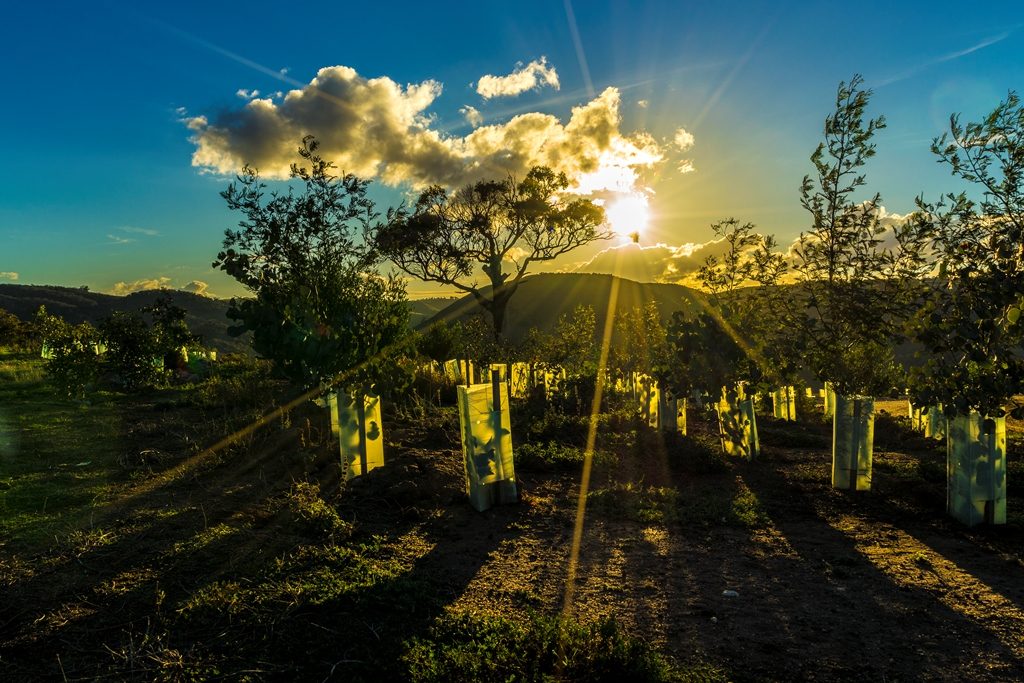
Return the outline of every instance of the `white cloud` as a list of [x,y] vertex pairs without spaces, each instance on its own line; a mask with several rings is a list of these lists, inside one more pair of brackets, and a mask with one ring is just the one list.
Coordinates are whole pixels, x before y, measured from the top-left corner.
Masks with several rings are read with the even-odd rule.
[[677,168],[680,174],[686,174],[694,172],[696,169],[692,161],[693,160],[685,159],[678,164]]
[[249,90],[241,88],[236,91],[236,96],[242,99],[249,100],[253,99],[259,96],[260,92],[258,89]]
[[644,175],[665,160],[665,148],[645,132],[627,134],[621,131],[620,92],[612,86],[587,103],[573,108],[567,122],[545,113],[533,112],[520,114],[503,123],[479,126],[465,136],[447,136],[432,127],[433,118],[425,112],[442,92],[442,85],[433,80],[402,86],[386,77],[367,79],[346,66],[322,68],[308,86],[288,92],[280,103],[260,98],[250,100],[242,108],[221,113],[212,119],[200,115],[185,120],[196,146],[192,165],[221,174],[234,174],[246,163],[259,169],[262,177],[287,179],[301,136],[313,133],[321,144],[320,153],[344,171],[366,178],[379,178],[387,185],[409,185],[415,190],[431,184],[453,187],[484,178],[504,177],[508,173],[521,175],[534,165],[546,165],[574,179],[579,193],[634,190]]
[[171,281],[169,277],[162,276],[154,279],[141,279],[130,283],[122,281],[115,283],[111,291],[113,295],[123,296],[134,292],[168,288]]
[[124,245],[136,242],[136,238],[127,238],[112,234],[107,233],[107,237],[109,241],[108,244],[119,245]]
[[480,126],[483,122],[483,116],[474,106],[466,105],[459,109],[459,111],[470,125],[475,128]]
[[476,92],[485,99],[504,96],[516,96],[526,91],[548,85],[556,90],[560,89],[559,77],[554,67],[547,64],[546,57],[542,56],[539,60],[535,60],[523,67],[520,63],[511,74],[505,76],[483,75],[477,83]]
[[609,273],[640,282],[666,282],[697,286],[694,276],[707,257],[713,255],[717,257],[723,255],[728,247],[723,237],[703,243],[688,243],[676,246],[660,243],[649,247],[631,243],[610,247],[596,254],[591,260],[576,267],[575,272]]
[[0,272],[0,279],[4,279],[8,280],[15,281],[19,280],[19,272],[8,271],[6,272]]
[[679,150],[684,152],[693,147],[695,140],[693,134],[680,127],[677,130],[674,136],[674,143]]
[[150,236],[157,236],[161,233],[155,229],[133,226],[121,226],[116,229],[126,233]]
[[638,100],[636,104],[640,108],[647,108],[649,105],[649,101],[645,99],[640,99],[642,100]]

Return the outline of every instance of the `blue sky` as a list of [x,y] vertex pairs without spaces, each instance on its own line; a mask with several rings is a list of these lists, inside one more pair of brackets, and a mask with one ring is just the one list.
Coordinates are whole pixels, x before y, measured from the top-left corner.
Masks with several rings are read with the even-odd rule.
[[[337,110],[286,112],[283,94],[305,88],[317,75],[378,93],[380,101],[355,103],[388,122],[396,106],[407,127],[379,139],[401,145],[427,142],[437,149],[409,160],[371,149],[379,138],[361,139],[358,153],[336,142],[340,160],[386,179],[372,192],[381,207],[397,203],[426,181],[472,179],[457,166],[481,161],[489,125],[500,144],[522,142],[524,133],[510,126],[515,116],[540,115],[565,146],[599,156],[610,143],[622,154],[641,152],[659,157],[649,164],[610,161],[650,209],[640,242],[695,252],[712,237],[710,223],[731,216],[753,222],[786,244],[808,225],[796,192],[840,81],[860,72],[875,91],[870,112],[886,114],[889,126],[877,136],[878,153],[867,168],[869,190],[880,192],[888,212],[909,212],[914,198],[959,188],[928,151],[930,139],[943,131],[953,111],[975,119],[1024,83],[1024,3],[795,3],[577,2],[571,6],[575,29],[563,2],[475,3],[306,3],[173,3],[138,10],[133,3],[25,3],[6,8],[0,30],[0,54],[7,66],[0,109],[0,153],[0,281],[87,286],[100,291],[123,291],[160,283],[231,295],[242,293],[232,280],[210,268],[224,230],[237,222],[220,197],[233,159],[259,141],[218,134],[252,122],[252,102],[241,95],[258,89],[282,136],[314,124],[330,135],[344,127]],[[517,71],[541,76],[535,89],[484,99],[477,89],[483,75],[506,77]],[[572,129],[573,106],[604,115],[613,139]],[[588,260],[609,244],[601,244],[554,265],[563,269]],[[466,106],[479,112],[476,136]],[[500,155],[488,146],[485,167]],[[272,165],[276,152],[265,152],[261,162]],[[197,148],[210,153],[194,163]],[[411,282],[413,294],[428,289]]]

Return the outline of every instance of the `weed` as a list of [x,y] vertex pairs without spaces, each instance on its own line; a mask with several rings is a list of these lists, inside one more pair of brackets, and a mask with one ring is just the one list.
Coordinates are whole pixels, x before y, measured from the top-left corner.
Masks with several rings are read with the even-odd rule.
[[336,510],[320,497],[319,485],[302,482],[296,482],[286,496],[286,501],[288,509],[294,517],[295,521],[294,527],[310,537],[335,540],[349,537],[352,532],[352,526],[340,518]]

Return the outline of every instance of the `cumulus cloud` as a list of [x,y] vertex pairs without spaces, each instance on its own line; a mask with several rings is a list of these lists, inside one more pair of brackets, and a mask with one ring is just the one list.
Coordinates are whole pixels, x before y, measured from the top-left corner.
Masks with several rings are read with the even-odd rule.
[[483,122],[483,116],[474,106],[466,105],[459,109],[459,111],[464,117],[468,123],[475,128],[480,126]]
[[642,100],[638,100],[636,104],[640,108],[647,108],[649,105],[649,101],[645,99],[640,99]]
[[547,64],[546,57],[542,56],[539,60],[535,60],[524,66],[517,64],[517,68],[510,74],[505,76],[484,75],[478,80],[476,90],[479,95],[485,99],[504,96],[515,96],[532,89],[536,89],[546,85],[558,90],[560,89],[559,77],[554,67]]
[[170,284],[170,277],[161,277],[150,279],[141,279],[130,283],[122,281],[115,283],[111,291],[112,294],[122,296],[135,292],[168,288]]
[[674,136],[674,143],[679,150],[684,152],[693,147],[695,140],[693,134],[680,127],[677,130]]
[[692,161],[693,160],[685,159],[680,161],[677,167],[679,174],[686,174],[694,172],[696,169]]
[[241,88],[236,91],[236,96],[242,99],[249,100],[253,99],[259,96],[260,92],[258,89],[249,90]]
[[19,280],[19,272],[8,271],[6,272],[0,272],[0,280],[4,280],[4,279],[8,280],[15,281]]
[[208,292],[208,284],[205,282],[197,280],[193,280],[182,288],[183,291],[190,292],[202,296],[211,296]]
[[645,132],[627,134],[620,131],[620,92],[611,86],[591,101],[573,108],[567,122],[545,113],[522,113],[502,123],[479,126],[465,136],[446,136],[436,130],[426,110],[442,92],[442,86],[434,80],[403,86],[386,77],[367,79],[349,67],[337,66],[323,68],[307,86],[288,92],[280,103],[261,98],[250,100],[241,108],[224,112],[211,119],[201,115],[186,119],[195,146],[192,165],[221,174],[235,173],[246,163],[259,169],[264,178],[287,178],[300,138],[313,133],[321,144],[320,152],[342,170],[367,178],[378,178],[388,185],[406,184],[417,190],[431,184],[453,187],[481,179],[524,174],[531,166],[546,165],[576,180],[576,191],[585,194],[635,189],[642,175],[664,160],[665,148]]

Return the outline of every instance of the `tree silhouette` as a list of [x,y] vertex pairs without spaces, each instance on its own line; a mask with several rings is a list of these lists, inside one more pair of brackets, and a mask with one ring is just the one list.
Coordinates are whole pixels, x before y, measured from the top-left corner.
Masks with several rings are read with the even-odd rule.
[[[411,214],[398,213],[376,232],[376,245],[403,271],[419,279],[451,286],[471,295],[491,316],[495,338],[499,340],[504,327],[507,305],[532,264],[552,260],[581,246],[612,236],[610,231],[601,229],[604,219],[604,210],[589,200],[569,197],[566,192],[570,184],[566,176],[544,167],[535,167],[521,181],[511,177],[498,181],[483,181],[468,185],[450,194],[441,187],[432,187],[421,193]],[[481,286],[475,278],[478,268],[488,280]]]

